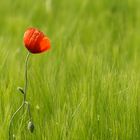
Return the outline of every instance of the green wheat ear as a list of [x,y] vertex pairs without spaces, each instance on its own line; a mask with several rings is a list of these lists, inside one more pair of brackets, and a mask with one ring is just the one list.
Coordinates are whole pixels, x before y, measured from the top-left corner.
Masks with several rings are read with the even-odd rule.
[[[20,87],[17,88],[18,92],[19,90],[21,94],[22,92],[23,97],[23,101],[21,105],[13,114],[10,120],[9,127],[9,140],[11,140],[11,126],[14,119],[16,115],[25,105],[27,106],[29,118],[28,129],[32,134],[34,130],[34,125],[32,119],[30,108],[30,104],[29,103],[26,99],[28,84],[28,64],[30,53],[28,53],[25,61],[25,81],[24,88]],[[15,134],[12,134],[12,139],[15,139]]]

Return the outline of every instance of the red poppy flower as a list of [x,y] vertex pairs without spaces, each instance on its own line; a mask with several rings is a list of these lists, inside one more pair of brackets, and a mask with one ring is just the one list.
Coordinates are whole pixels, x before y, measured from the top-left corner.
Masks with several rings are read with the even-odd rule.
[[35,28],[29,28],[25,31],[24,36],[24,38],[23,39],[25,47],[32,53],[40,53],[48,50],[49,48],[50,50],[50,41],[48,37],[44,35],[44,33]]

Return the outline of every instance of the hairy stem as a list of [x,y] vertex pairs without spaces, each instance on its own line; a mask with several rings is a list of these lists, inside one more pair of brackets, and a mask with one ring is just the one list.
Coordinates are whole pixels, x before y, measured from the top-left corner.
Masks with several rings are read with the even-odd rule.
[[25,79],[24,92],[24,103],[26,101],[26,97],[28,84],[28,62],[30,53],[28,53],[25,61]]
[[10,120],[9,129],[9,140],[12,138],[10,137],[11,135],[11,128],[12,122],[17,113],[22,109],[25,103],[22,103],[22,104],[16,111],[12,116]]
[[25,81],[23,93],[22,96],[23,94],[23,103],[21,105],[15,112],[12,116],[10,120],[9,127],[9,140],[11,140],[11,129],[12,123],[16,115],[25,105],[26,103],[28,110],[30,121],[32,119],[30,110],[30,106],[28,102],[26,100],[27,91],[28,83],[28,64],[30,53],[28,53],[26,57],[25,64],[25,76],[24,74],[25,78]]
[[32,118],[30,108],[30,104],[26,101],[25,103],[27,106],[29,116],[29,120],[32,121]]

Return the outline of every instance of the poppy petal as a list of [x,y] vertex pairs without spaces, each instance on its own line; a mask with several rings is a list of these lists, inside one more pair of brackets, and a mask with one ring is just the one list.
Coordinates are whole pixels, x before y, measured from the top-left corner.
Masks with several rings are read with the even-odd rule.
[[50,42],[49,38],[45,36],[46,37],[42,37],[44,38],[40,41],[39,46],[40,44],[40,51],[43,52],[50,49]]

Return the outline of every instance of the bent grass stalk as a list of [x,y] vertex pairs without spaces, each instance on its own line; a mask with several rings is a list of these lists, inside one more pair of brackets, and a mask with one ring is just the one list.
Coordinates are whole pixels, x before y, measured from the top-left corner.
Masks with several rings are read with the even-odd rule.
[[10,120],[9,127],[9,140],[11,140],[11,129],[12,123],[17,113],[23,108],[24,108],[25,105],[27,105],[27,108],[29,117],[29,121],[30,125],[29,123],[30,127],[29,125],[30,128],[28,129],[32,129],[29,131],[33,132],[34,126],[32,122],[32,118],[30,108],[30,103],[29,105],[28,101],[26,101],[27,92],[28,84],[28,64],[30,53],[28,53],[26,57],[25,64],[25,73],[24,77],[25,75],[25,80],[24,89],[23,89],[20,87],[17,89],[22,93],[23,97],[23,103],[21,105],[15,112],[12,116]]

